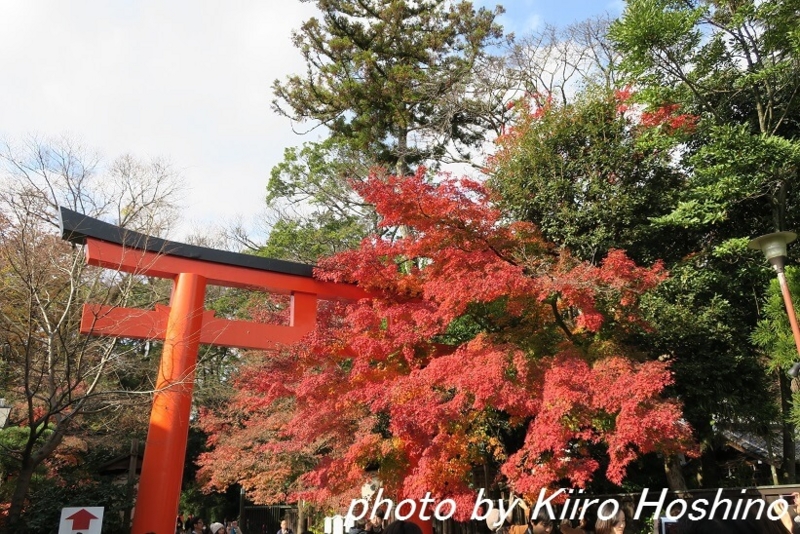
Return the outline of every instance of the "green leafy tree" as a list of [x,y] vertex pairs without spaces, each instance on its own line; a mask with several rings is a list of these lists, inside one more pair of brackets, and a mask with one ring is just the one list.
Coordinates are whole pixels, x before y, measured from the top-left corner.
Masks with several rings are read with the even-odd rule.
[[662,221],[715,233],[715,246],[731,238],[740,238],[783,229],[797,222],[796,201],[800,146],[797,142],[800,81],[800,49],[797,45],[797,2],[773,1],[755,2],[631,0],[622,19],[612,27],[611,35],[626,57],[623,64],[635,84],[642,87],[642,100],[652,105],[675,104],[702,118],[697,138],[682,153],[685,165],[693,170],[677,209]]
[[491,183],[501,194],[503,203],[519,218],[536,222],[547,238],[588,260],[600,260],[611,247],[623,248],[639,261],[649,262],[679,256],[684,251],[674,246],[663,248],[669,241],[662,230],[649,223],[651,217],[669,213],[684,176],[670,164],[670,155],[651,144],[646,129],[641,129],[621,110],[625,105],[624,98],[601,88],[593,88],[577,95],[566,105],[556,103],[546,96],[520,103],[520,120],[499,142],[499,150],[493,158]]
[[[629,0],[622,19],[613,24],[610,35],[623,56],[622,65],[649,113],[670,106],[699,117],[696,133],[687,140],[675,140],[672,149],[677,165],[686,170],[686,179],[674,210],[654,220],[658,225],[693,236],[686,259],[679,270],[686,280],[705,281],[694,293],[697,304],[722,304],[732,311],[726,318],[732,336],[727,346],[752,368],[761,355],[747,342],[758,317],[752,294],[765,286],[770,276],[764,260],[745,249],[750,237],[798,225],[798,168],[797,119],[800,65],[797,42],[798,2],[773,0],[733,2],[725,1]],[[787,481],[794,481],[794,430],[789,428],[784,433],[783,472]],[[735,411],[724,420],[730,423],[746,423],[751,419],[746,412]],[[787,390],[786,376],[780,376],[781,390]]]
[[[309,19],[293,35],[294,44],[306,59],[306,75],[293,75],[283,82],[275,81],[274,110],[297,120],[310,120],[328,127],[332,136],[346,139],[381,165],[395,168],[398,175],[407,175],[411,166],[430,159],[438,162],[452,145],[459,160],[469,160],[469,149],[482,142],[488,123],[484,101],[473,97],[476,67],[485,56],[487,47],[499,41],[503,32],[493,19],[503,10],[474,9],[468,1],[423,0],[412,2],[405,0],[315,0],[322,17]],[[493,101],[488,115],[505,113],[502,100]]]
[[[761,366],[748,342],[749,329],[738,327],[753,321],[754,308],[747,306],[745,293],[734,294],[729,288],[738,288],[738,267],[730,267],[731,256],[722,250],[713,256],[696,256],[697,241],[704,235],[695,229],[655,224],[654,219],[672,214],[688,178],[687,170],[675,164],[675,145],[693,138],[696,119],[672,106],[643,112],[628,89],[613,91],[591,88],[564,105],[541,97],[528,108],[522,104],[520,121],[500,141],[500,151],[495,155],[491,182],[501,193],[501,200],[517,217],[537,223],[548,238],[593,262],[601,261],[611,248],[623,248],[638,261],[648,264],[660,259],[665,260],[673,276],[643,298],[641,305],[654,330],[639,334],[629,342],[641,348],[644,357],[670,361],[677,381],[670,392],[685,402],[685,414],[708,451],[714,451],[715,425],[736,420],[754,421],[774,413],[762,408],[769,405]],[[696,467],[698,483],[716,483],[715,460],[712,453]],[[676,458],[666,458],[665,468],[671,487],[680,488],[686,484]]]
[[[785,371],[798,361],[798,354],[778,280],[771,280],[761,312],[761,317],[752,335],[753,342],[768,355],[768,369],[780,378],[784,378]],[[786,380],[779,380],[781,416],[778,427],[785,433],[790,432],[800,424],[800,393]],[[800,290],[797,267],[790,266],[785,269],[786,279],[790,293],[796,296]],[[771,428],[766,430],[771,437],[775,430]]]
[[[792,334],[786,309],[777,278],[769,284],[762,312],[762,317],[752,335],[754,342],[771,355],[770,366],[775,370],[784,370],[792,366],[798,359],[797,348]],[[786,278],[791,295],[800,295],[800,280],[797,267],[791,266],[786,268]],[[800,423],[800,406],[797,406],[793,415],[796,421]]]
[[362,238],[377,228],[377,218],[372,207],[353,192],[352,185],[366,179],[375,164],[344,140],[332,137],[320,142],[304,144],[301,148],[286,148],[283,161],[273,168],[267,188],[267,207],[277,216],[273,223],[266,246],[259,250],[259,254],[269,257],[312,263],[320,257],[356,247]]
[[307,63],[306,75],[295,75],[274,84],[274,108],[279,114],[327,128],[328,138],[285,151],[284,161],[274,168],[267,190],[267,205],[273,217],[268,241],[264,247],[251,246],[262,255],[313,263],[320,257],[355,247],[365,235],[378,230],[373,208],[354,195],[352,187],[380,167],[406,176],[420,163],[433,168],[449,162],[477,163],[473,152],[489,134],[498,133],[507,115],[509,80],[505,77],[502,62],[486,53],[489,46],[501,43],[502,30],[494,19],[503,9],[476,9],[467,1],[424,0],[416,3],[403,0],[382,1],[320,0],[315,2],[322,16],[307,20],[292,38]]

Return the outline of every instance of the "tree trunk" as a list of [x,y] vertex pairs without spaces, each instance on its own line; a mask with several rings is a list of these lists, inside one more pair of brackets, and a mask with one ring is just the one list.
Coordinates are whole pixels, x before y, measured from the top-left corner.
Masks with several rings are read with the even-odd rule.
[[792,396],[791,385],[789,379],[784,373],[780,373],[779,377],[781,400],[781,405],[783,444],[783,458],[782,469],[783,483],[788,484],[794,484],[796,479],[796,461],[795,438],[795,427],[791,420]]
[[664,458],[664,467],[669,489],[673,491],[683,492],[688,490],[678,455],[672,455]]
[[774,456],[774,452],[772,434],[768,427],[765,437],[767,447],[768,459],[770,466],[770,472],[772,479],[772,485],[779,485],[780,481],[776,467],[776,462]]
[[[53,433],[47,438],[39,449],[34,451],[34,445],[39,434],[30,434],[26,451],[22,459],[22,466],[15,480],[15,488],[10,501],[5,531],[9,534],[16,533],[19,529],[15,527],[20,520],[35,469],[46,459],[47,459],[62,442],[68,423],[66,419],[62,419],[57,425]],[[35,431],[30,428],[31,433]]]
[[299,500],[297,505],[298,509],[297,523],[295,532],[300,533],[306,532],[306,516],[302,498],[301,500]]
[[129,462],[129,468],[127,478],[126,496],[128,501],[125,509],[123,513],[123,524],[128,530],[131,526],[131,518],[134,499],[134,492],[136,480],[138,461],[138,455],[139,445],[138,441],[135,437],[131,443]]
[[720,474],[716,456],[715,441],[715,436],[714,431],[711,425],[707,420],[695,425],[698,436],[700,436],[701,448],[700,467],[697,472],[696,477],[698,486],[702,488],[715,488],[719,486]]
[[409,174],[409,170],[407,161],[408,151],[408,131],[404,128],[399,128],[397,143],[397,153],[396,172],[398,177],[404,177]]
[[24,463],[22,468],[15,478],[15,488],[10,501],[6,524],[3,532],[10,534],[19,531],[17,524],[20,520],[30,485],[36,466],[33,462],[28,461]]

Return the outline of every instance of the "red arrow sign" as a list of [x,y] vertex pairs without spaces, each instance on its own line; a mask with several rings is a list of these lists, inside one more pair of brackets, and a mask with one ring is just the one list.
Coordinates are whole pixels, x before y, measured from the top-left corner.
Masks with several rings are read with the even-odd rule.
[[77,530],[88,529],[92,520],[99,518],[84,509],[82,509],[77,512],[66,518],[69,522],[71,520],[73,523],[72,530]]

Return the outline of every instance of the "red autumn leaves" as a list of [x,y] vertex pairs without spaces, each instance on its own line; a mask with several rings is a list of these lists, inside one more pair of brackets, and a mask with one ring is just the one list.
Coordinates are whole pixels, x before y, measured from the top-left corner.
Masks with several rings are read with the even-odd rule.
[[[219,473],[233,470],[249,493],[265,503],[301,497],[334,505],[356,496],[365,478],[365,469],[377,470],[387,489],[399,498],[421,498],[426,492],[454,499],[465,514],[474,500],[473,473],[485,464],[495,465],[517,493],[537,494],[540,488],[556,484],[586,485],[601,465],[595,455],[599,445],[608,451],[607,478],[620,484],[631,461],[647,452],[675,453],[690,447],[690,430],[681,421],[680,406],[661,397],[672,377],[664,363],[640,360],[626,344],[627,335],[644,326],[636,310],[640,295],[667,277],[662,266],[638,267],[621,251],[611,251],[598,266],[581,262],[544,241],[533,224],[509,221],[491,204],[489,192],[479,183],[447,179],[433,184],[422,169],[414,177],[376,177],[358,186],[358,192],[382,214],[386,235],[365,240],[359,248],[321,261],[317,276],[328,280],[357,284],[375,296],[355,303],[329,303],[318,329],[306,341],[276,356],[267,356],[242,374],[238,394],[224,413],[206,418],[206,430],[230,435],[216,440],[216,450],[203,457],[203,471],[214,486],[226,483]],[[283,484],[265,480],[265,470],[283,478]]]

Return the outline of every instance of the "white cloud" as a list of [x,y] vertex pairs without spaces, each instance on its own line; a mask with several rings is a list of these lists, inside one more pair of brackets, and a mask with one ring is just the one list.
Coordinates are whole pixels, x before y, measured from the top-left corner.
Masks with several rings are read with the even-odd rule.
[[187,215],[202,222],[219,222],[236,214],[251,216],[261,209],[270,168],[281,160],[284,148],[304,141],[292,133],[288,120],[274,114],[270,108],[272,81],[305,68],[299,53],[291,44],[289,33],[315,12],[311,4],[289,1],[240,0],[232,3],[181,1],[106,2],[98,0],[77,2],[8,0],[0,4],[0,69],[6,82],[0,101],[0,136],[14,140],[32,133],[55,136],[66,132],[81,139],[88,146],[98,148],[108,159],[129,151],[138,157],[165,156],[181,170],[192,190],[186,199]]

